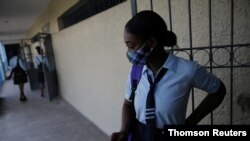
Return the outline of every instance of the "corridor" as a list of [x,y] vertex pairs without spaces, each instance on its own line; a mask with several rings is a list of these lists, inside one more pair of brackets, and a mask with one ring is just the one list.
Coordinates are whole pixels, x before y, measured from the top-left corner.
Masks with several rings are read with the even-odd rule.
[[25,86],[25,91],[28,101],[24,102],[19,101],[18,87],[13,85],[13,81],[9,79],[0,89],[0,141],[108,141],[108,136],[81,114],[70,105],[62,99],[58,98],[50,102],[47,95],[45,95],[45,98],[40,97],[39,91],[31,91],[28,82]]

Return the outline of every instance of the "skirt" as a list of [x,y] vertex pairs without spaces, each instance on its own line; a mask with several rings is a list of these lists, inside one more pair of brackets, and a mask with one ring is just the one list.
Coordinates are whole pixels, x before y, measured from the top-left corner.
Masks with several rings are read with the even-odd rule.
[[38,82],[40,83],[44,83],[45,82],[44,73],[45,72],[38,72]]
[[149,127],[142,123],[138,121],[136,121],[136,122],[132,136],[132,141],[166,141],[168,137],[166,133],[167,133],[167,131],[163,129],[155,129],[152,131],[153,130],[149,128]]

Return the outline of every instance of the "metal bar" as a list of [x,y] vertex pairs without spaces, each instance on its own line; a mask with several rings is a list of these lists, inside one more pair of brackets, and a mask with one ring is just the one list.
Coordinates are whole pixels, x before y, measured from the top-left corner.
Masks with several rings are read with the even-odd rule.
[[[242,46],[250,47],[250,44],[235,44],[233,45],[222,45],[212,46],[213,50],[215,48],[226,48],[229,47],[227,48],[236,47],[244,47]],[[191,49],[195,50],[210,49],[210,47],[209,46],[205,46],[203,47],[194,47]],[[190,50],[190,48],[175,48],[174,50],[176,51],[181,50]]]
[[234,23],[234,0],[231,0],[231,55],[230,57],[231,61],[230,76],[231,74],[230,83],[230,125],[234,124],[233,123],[233,64],[234,66],[233,62],[234,58],[233,47],[234,39],[233,41],[234,35],[234,29],[233,31],[234,25],[233,27]]
[[[188,0],[188,10],[189,24],[189,35],[190,39],[189,37],[190,41],[190,60],[194,61],[193,60],[193,56],[192,43],[192,28],[191,13],[191,4],[190,0]],[[192,103],[192,111],[194,111],[195,107],[195,103],[194,99],[195,101],[194,96],[194,90],[192,87],[191,91],[191,95],[192,101],[191,99]]]
[[150,7],[153,12],[153,0],[150,0]]
[[[211,0],[209,0],[209,43],[210,57],[209,55],[210,62],[210,66],[212,66],[212,19],[211,4]],[[212,73],[212,68],[210,68],[210,72]]]
[[171,6],[171,0],[168,0],[169,12],[169,20],[170,26],[169,24],[170,28],[170,31],[172,31],[172,19]]
[[[169,22],[170,26],[169,24],[170,30],[171,32],[172,30],[172,19],[171,6],[171,0],[168,0],[169,14]],[[173,46],[171,46],[171,50],[173,51]]]
[[[211,4],[211,0],[209,0],[209,48],[210,52],[209,57],[210,65],[209,69],[211,73],[213,73],[212,68],[212,64],[213,60],[212,56],[213,58],[212,53],[212,19]],[[211,112],[211,125],[213,125],[213,112]]]
[[108,0],[108,6],[106,7],[111,7],[111,0]]
[[93,14],[92,2],[90,1],[89,0],[88,5],[90,15],[88,16],[92,16]]
[[193,48],[192,43],[192,28],[191,13],[191,4],[190,0],[188,0],[188,7],[189,21],[189,33],[190,39],[189,37],[190,41],[190,60],[194,61],[193,60],[193,51],[192,46]]
[[131,0],[131,6],[132,16],[134,16],[137,12],[137,0]]
[[[213,69],[223,69],[227,68],[230,69],[231,67],[236,68],[246,68],[250,67],[250,63],[249,65],[238,65],[230,66],[232,65],[228,66],[213,66]],[[206,67],[203,68],[210,68],[210,66]]]

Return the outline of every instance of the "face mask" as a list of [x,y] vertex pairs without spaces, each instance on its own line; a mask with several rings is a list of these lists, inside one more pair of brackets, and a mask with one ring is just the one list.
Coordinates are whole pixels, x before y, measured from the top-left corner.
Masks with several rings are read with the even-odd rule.
[[151,54],[152,50],[148,45],[148,42],[145,42],[142,46],[142,47],[134,51],[127,51],[127,57],[129,61],[133,64],[138,65],[145,65],[147,62],[148,58]]

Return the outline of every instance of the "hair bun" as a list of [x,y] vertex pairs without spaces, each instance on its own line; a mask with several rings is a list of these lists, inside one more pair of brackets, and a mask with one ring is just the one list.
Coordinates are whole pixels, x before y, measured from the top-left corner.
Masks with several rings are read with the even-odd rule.
[[171,31],[167,31],[166,34],[165,40],[165,44],[164,45],[169,47],[173,46],[177,44],[177,38],[175,34],[176,33],[174,33]]

